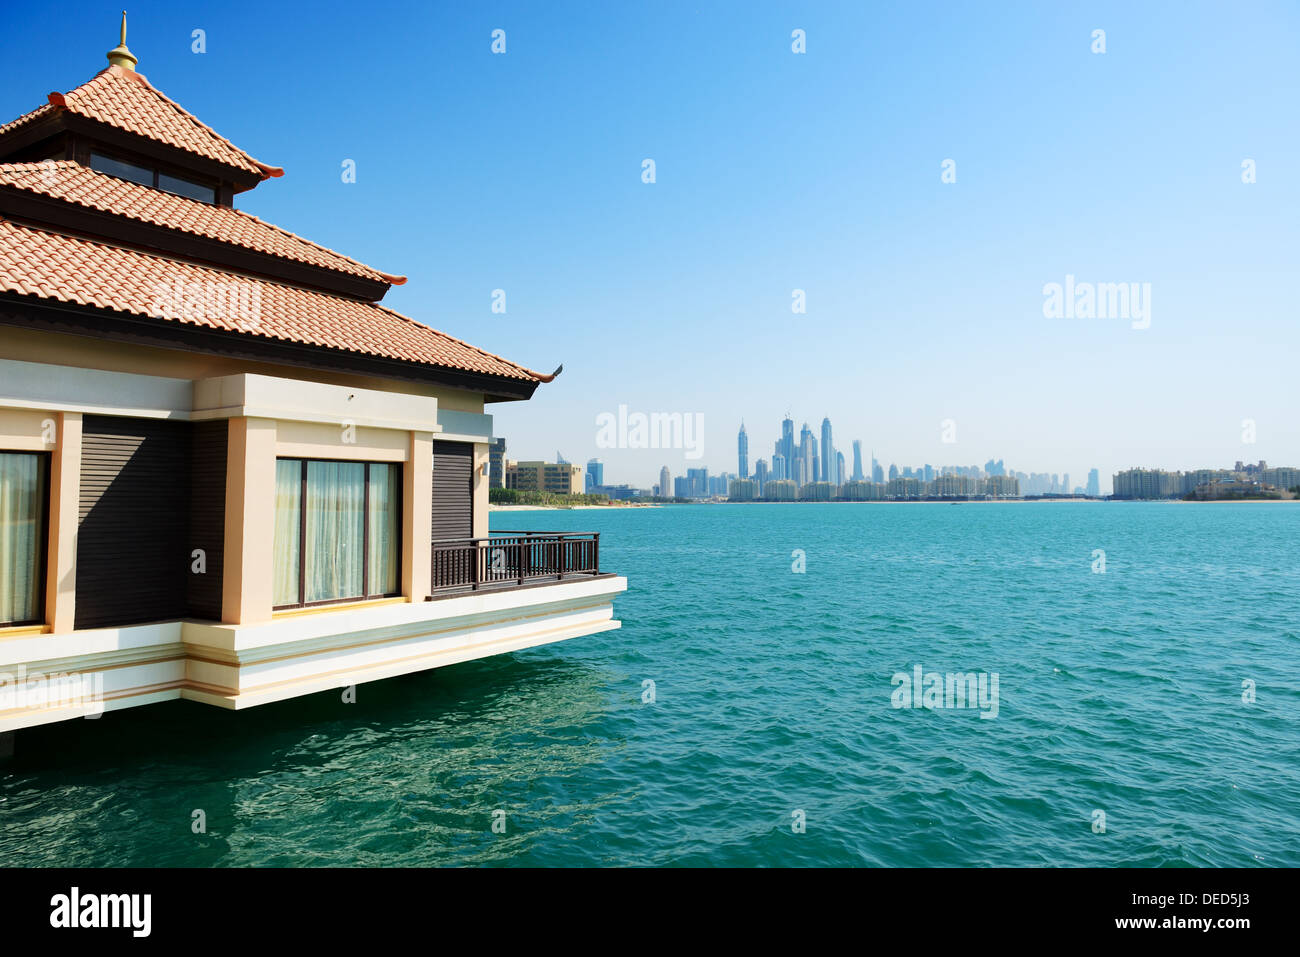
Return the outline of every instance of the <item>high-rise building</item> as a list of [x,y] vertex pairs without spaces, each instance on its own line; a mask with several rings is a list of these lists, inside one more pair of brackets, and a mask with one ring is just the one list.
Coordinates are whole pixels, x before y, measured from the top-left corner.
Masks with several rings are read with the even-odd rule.
[[787,460],[784,455],[778,453],[773,455],[771,473],[771,480],[784,480],[789,477],[787,467]]
[[852,481],[862,481],[864,478],[862,456],[862,444],[860,438],[853,441],[854,464],[852,476]]
[[757,494],[761,497],[763,493],[763,489],[769,478],[769,470],[765,459],[760,458],[755,462],[754,476]]
[[1093,497],[1099,497],[1100,493],[1099,480],[1099,470],[1094,468],[1089,471],[1086,489],[1086,494]]
[[836,467],[833,481],[836,486],[840,486],[844,484],[846,480],[846,462],[843,453],[836,451]]
[[871,461],[872,463],[872,474],[871,479],[874,484],[884,484],[885,478],[883,469],[872,453]]
[[659,479],[659,495],[666,498],[673,496],[673,487],[670,473],[666,465],[661,468]]
[[506,441],[504,437],[494,438],[489,448],[489,488],[505,488],[505,463]]
[[738,474],[741,479],[745,479],[749,477],[748,456],[748,438],[742,421],[738,437]]
[[892,481],[900,477],[898,468],[895,464],[891,463],[888,474],[889,476],[889,480]]
[[813,464],[816,454],[814,446],[815,442],[809,425],[805,422],[800,433],[800,441],[798,453],[798,467],[791,476],[800,487],[813,481],[814,468]]
[[707,468],[687,469],[687,477],[688,496],[694,498],[707,498],[709,494],[709,478]]
[[795,456],[796,449],[794,435],[794,422],[788,415],[782,422],[782,436],[778,451],[784,458],[787,470],[793,471],[792,466]]
[[828,417],[824,417],[821,427],[821,481],[836,483],[835,454],[832,439],[832,426]]
[[586,463],[585,488],[589,493],[595,487],[603,486],[605,484],[603,478],[603,464],[599,458],[592,458]]

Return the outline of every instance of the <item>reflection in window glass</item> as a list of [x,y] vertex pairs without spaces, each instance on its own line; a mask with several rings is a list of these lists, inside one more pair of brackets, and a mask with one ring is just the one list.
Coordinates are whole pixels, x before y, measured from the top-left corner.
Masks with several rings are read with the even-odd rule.
[[215,203],[215,189],[191,181],[164,173],[160,171],[158,175],[158,188],[174,194],[211,204]]
[[122,179],[153,187],[154,181],[154,170],[96,153],[91,153],[91,169]]

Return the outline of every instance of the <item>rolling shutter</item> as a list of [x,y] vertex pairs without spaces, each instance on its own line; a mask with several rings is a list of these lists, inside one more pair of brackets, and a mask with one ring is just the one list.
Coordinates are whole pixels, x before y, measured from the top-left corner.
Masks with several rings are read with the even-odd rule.
[[77,548],[75,628],[84,629],[184,617],[190,560],[188,544],[190,469],[190,424],[163,420],[85,415],[83,422],[79,524]]
[[446,539],[467,539],[473,537],[473,508],[472,504],[473,466],[473,444],[467,443],[434,441],[433,450],[432,538],[436,541]]
[[[222,616],[223,584],[223,555],[225,520],[225,501],[229,423],[225,420],[193,424],[192,429],[191,482],[189,508],[189,535],[186,552],[191,558],[187,573],[187,595],[189,616],[220,622]],[[194,549],[203,549],[206,568],[204,574],[196,574],[193,569],[192,553]]]

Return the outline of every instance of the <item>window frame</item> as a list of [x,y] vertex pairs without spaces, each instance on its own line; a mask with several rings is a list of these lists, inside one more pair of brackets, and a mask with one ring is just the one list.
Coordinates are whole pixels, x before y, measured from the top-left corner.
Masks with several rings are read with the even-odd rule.
[[42,497],[39,524],[40,559],[37,583],[35,609],[38,617],[25,620],[6,621],[0,620],[0,629],[23,627],[42,626],[46,625],[46,606],[48,579],[50,563],[50,511],[52,494],[51,483],[51,454],[47,452],[20,449],[0,448],[0,454],[30,455],[37,458],[43,473],[43,481],[44,493]]
[[[405,476],[402,462],[290,456],[276,456],[276,462],[293,461],[300,463],[300,489],[298,515],[298,602],[272,606],[272,612],[287,611],[402,597],[402,557],[405,532],[403,507],[404,503],[403,486]],[[395,467],[396,479],[393,506],[396,512],[398,535],[395,542],[397,566],[396,573],[396,592],[306,601],[306,533],[307,485],[308,465],[312,462],[331,462],[364,466],[362,510],[363,519],[361,591],[368,592],[370,555],[370,488],[371,466]]]

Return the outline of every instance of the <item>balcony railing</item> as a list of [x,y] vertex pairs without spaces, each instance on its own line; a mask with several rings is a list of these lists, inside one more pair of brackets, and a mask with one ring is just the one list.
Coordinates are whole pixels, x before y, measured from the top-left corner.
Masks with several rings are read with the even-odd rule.
[[599,533],[497,531],[484,538],[432,541],[431,597],[442,597],[467,591],[507,589],[601,575],[599,568]]

